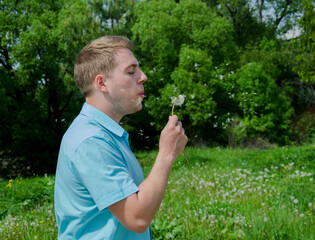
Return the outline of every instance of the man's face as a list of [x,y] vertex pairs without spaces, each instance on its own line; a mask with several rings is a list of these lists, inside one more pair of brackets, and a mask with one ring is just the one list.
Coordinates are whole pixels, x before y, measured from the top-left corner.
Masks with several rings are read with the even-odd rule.
[[138,61],[137,60],[129,49],[124,48],[117,51],[116,56],[117,61],[118,65],[111,73],[107,80],[107,86],[110,100],[112,107],[112,111],[117,115],[122,117],[128,114],[134,113],[142,109],[142,101],[144,97],[144,89],[143,84],[147,79],[146,75],[140,70]]

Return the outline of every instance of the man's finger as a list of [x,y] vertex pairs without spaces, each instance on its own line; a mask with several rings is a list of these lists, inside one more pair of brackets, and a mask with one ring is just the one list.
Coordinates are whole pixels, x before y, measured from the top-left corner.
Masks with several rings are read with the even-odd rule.
[[178,121],[178,117],[175,115],[169,117],[168,125],[175,126],[176,126]]

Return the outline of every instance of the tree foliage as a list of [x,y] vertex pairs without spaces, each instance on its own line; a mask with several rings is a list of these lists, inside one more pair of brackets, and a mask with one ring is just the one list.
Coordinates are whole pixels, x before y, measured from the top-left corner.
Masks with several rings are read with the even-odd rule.
[[295,68],[301,79],[301,81],[315,83],[315,56],[314,52],[315,48],[315,21],[314,17],[315,11],[315,6],[314,1],[307,0],[303,0],[303,5],[302,7],[303,15],[299,21],[301,27],[303,32],[301,36],[298,40],[299,49],[299,53],[297,56],[298,65]]
[[78,112],[84,100],[74,84],[73,79],[73,65],[78,51],[92,39],[110,33],[108,26],[103,24],[92,10],[91,4],[82,0],[65,1],[61,0],[53,1],[49,0],[41,1],[32,0],[20,1],[13,1],[3,0],[1,4],[0,20],[1,24],[0,33],[1,43],[0,50],[1,76],[0,95],[2,104],[1,109],[1,157],[4,175],[12,167],[19,166],[16,174],[25,174],[54,172],[61,137],[71,121]]
[[[142,1],[100,0],[45,0],[41,1],[31,0],[17,1],[1,0],[0,5],[0,91],[1,109],[0,156],[3,176],[54,172],[61,136],[78,113],[84,100],[73,82],[73,67],[77,52],[93,39],[107,34],[128,36],[136,43],[135,54],[149,80],[145,83],[146,97],[144,110],[132,116],[125,117],[122,122],[124,128],[130,132],[132,148],[155,147],[158,141],[158,134],[171,111],[171,98],[180,94],[186,95],[185,105],[174,108],[184,125],[191,144],[205,145],[228,144],[232,133],[239,139],[248,141],[260,137],[275,143],[284,144],[294,140],[291,129],[291,120],[304,115],[311,119],[314,112],[314,0],[292,0],[259,0],[250,2],[241,0],[146,0]],[[293,39],[284,39],[292,29],[298,29],[302,33]]]

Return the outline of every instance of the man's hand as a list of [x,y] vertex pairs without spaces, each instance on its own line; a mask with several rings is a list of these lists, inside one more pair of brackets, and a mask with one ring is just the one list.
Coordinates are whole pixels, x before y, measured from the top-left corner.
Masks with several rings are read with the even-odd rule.
[[170,156],[172,161],[171,164],[173,164],[175,160],[184,150],[185,146],[187,143],[187,137],[180,121],[178,121],[178,117],[175,115],[169,117],[169,120],[167,124],[161,133],[159,146],[160,150],[159,154],[167,158],[168,160]]

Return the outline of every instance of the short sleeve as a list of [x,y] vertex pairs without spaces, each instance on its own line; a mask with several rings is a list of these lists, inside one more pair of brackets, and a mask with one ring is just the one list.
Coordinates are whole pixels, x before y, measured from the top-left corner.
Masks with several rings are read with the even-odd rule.
[[132,178],[129,172],[124,159],[118,148],[111,139],[107,139],[95,137],[91,137],[81,143],[72,159],[73,168],[75,173],[92,197],[100,211],[117,202],[131,195],[139,190]]

